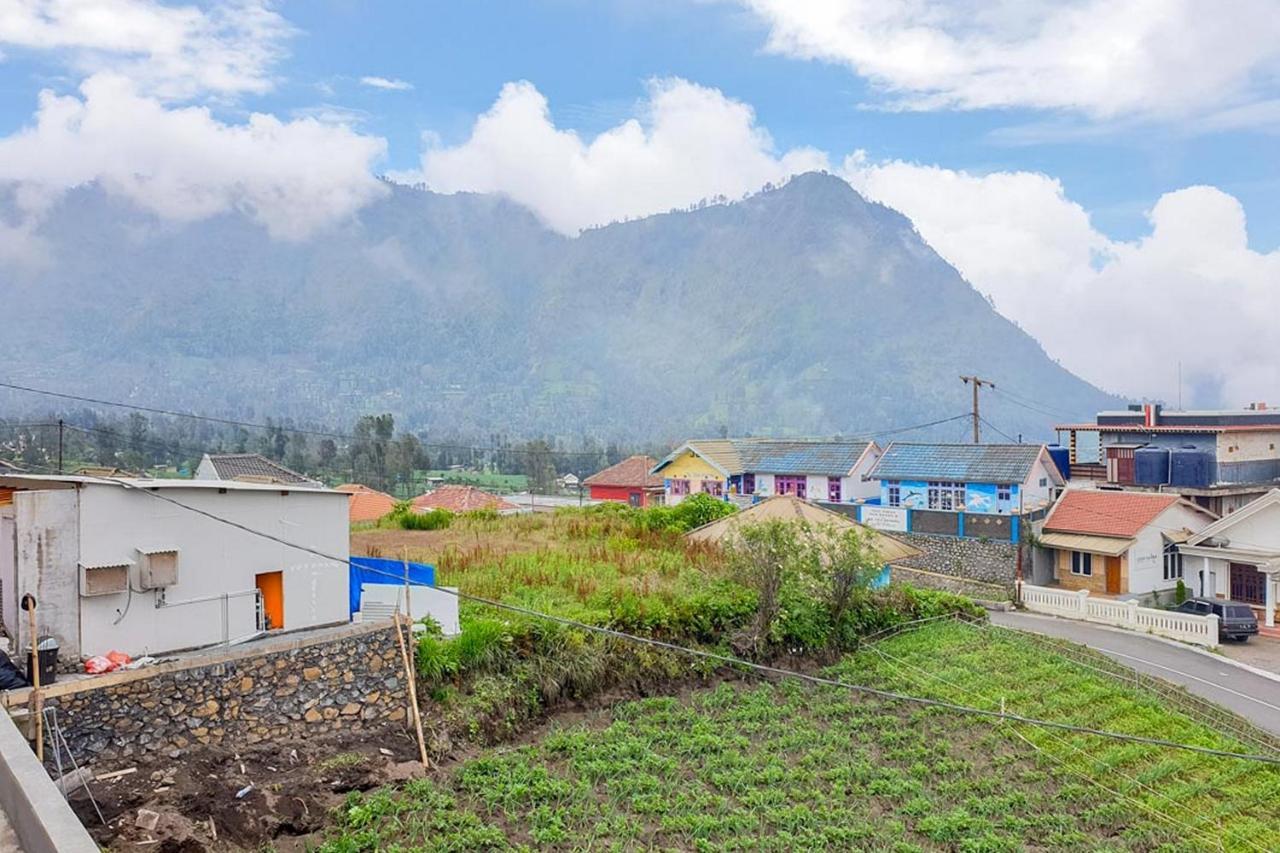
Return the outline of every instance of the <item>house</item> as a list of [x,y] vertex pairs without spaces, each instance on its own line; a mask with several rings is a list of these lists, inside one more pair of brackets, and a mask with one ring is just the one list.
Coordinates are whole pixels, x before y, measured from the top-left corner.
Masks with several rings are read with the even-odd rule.
[[1021,518],[1044,512],[1065,482],[1044,444],[951,444],[892,442],[867,476],[876,482],[878,505],[861,507],[858,519],[879,529],[946,536],[990,539],[1011,542],[1019,542]]
[[892,563],[922,554],[920,550],[894,537],[853,521],[847,515],[836,513],[793,495],[767,498],[743,510],[708,523],[685,534],[690,541],[720,544],[729,543],[743,526],[771,521],[783,521],[806,525],[811,535],[820,535],[819,531],[830,531],[839,536],[849,530],[856,530],[864,539],[868,548],[876,552],[885,569],[876,585],[888,583]]
[[575,491],[581,486],[581,482],[578,476],[572,473],[565,473],[562,477],[558,478],[557,483],[560,489],[564,491]]
[[442,509],[457,513],[491,509],[503,514],[516,512],[519,508],[497,496],[484,491],[474,486],[449,484],[443,485],[412,500],[412,507],[415,512],[426,512],[436,509]]
[[1248,603],[1261,611],[1266,625],[1275,627],[1276,585],[1280,582],[1280,489],[1274,489],[1256,500],[1200,530],[1179,547],[1184,560],[1188,586],[1201,596],[1227,598]]
[[320,482],[285,467],[257,453],[237,453],[233,454],[205,454],[197,467],[195,478],[203,480],[223,480],[323,487]]
[[351,523],[378,521],[394,509],[396,501],[392,496],[361,484],[347,483],[335,487],[335,490],[349,495],[349,519]]
[[662,502],[664,478],[650,472],[657,464],[656,460],[646,455],[633,455],[588,477],[583,481],[592,500],[601,501],[624,502],[636,507],[645,507]]
[[873,497],[878,489],[864,478],[880,457],[880,448],[872,441],[848,440],[794,440],[747,438],[698,440],[686,442],[652,468],[652,473],[662,478],[665,503],[676,504],[689,495],[700,492],[727,499],[736,495],[761,498],[779,495],[792,495],[810,500],[838,503],[849,503]]
[[1174,588],[1185,573],[1179,545],[1214,522],[1216,515],[1174,494],[1145,493],[1113,489],[1071,488],[1063,492],[1045,520],[1038,544],[1052,553],[1054,582],[1064,588],[1106,595],[1145,595]]
[[1221,516],[1232,513],[1280,484],[1280,411],[1259,403],[1242,410],[1165,411],[1159,404],[1142,404],[1123,411],[1099,412],[1093,424],[1062,424],[1055,428],[1068,433],[1071,479],[1106,482],[1128,488],[1175,492]]
[[[80,476],[0,474],[0,613],[21,648],[29,642],[27,622],[17,605],[25,593],[37,599],[38,634],[55,636],[64,661],[119,650],[134,656],[203,647],[249,637],[262,630],[307,628],[348,621],[348,496],[323,488],[215,480],[167,479],[104,479]],[[217,520],[221,518],[311,550],[307,552]]]

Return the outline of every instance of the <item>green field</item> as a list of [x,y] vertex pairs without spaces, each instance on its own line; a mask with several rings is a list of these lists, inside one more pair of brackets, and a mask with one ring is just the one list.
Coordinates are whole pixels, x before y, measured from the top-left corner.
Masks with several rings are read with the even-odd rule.
[[[324,843],[325,851],[518,849],[601,850],[741,850],[842,849],[991,851],[1033,849],[1139,850],[1272,850],[1280,848],[1280,767],[1059,732],[873,698],[838,687],[727,682],[681,696],[624,702],[564,725],[551,724],[526,746],[493,748],[404,787],[351,795]],[[964,623],[942,622],[884,640],[843,660],[832,672],[845,679],[968,704],[1079,724],[1236,750],[1257,751],[1156,701],[1146,692],[1052,653],[1031,640]]]

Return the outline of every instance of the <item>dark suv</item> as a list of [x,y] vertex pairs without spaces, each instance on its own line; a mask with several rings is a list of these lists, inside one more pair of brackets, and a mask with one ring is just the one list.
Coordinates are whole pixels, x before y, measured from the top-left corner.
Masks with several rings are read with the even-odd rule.
[[1252,609],[1248,604],[1227,600],[1199,598],[1190,598],[1177,607],[1176,611],[1202,615],[1213,614],[1219,616],[1219,640],[1237,640],[1246,641],[1250,636],[1258,633],[1258,624]]

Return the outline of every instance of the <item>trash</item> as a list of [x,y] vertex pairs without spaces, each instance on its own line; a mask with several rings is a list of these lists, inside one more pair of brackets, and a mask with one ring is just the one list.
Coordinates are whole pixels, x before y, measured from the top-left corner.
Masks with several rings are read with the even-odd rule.
[[127,654],[116,650],[112,650],[105,657],[118,667],[126,666],[132,662],[132,658]]
[[242,799],[248,795],[255,787],[254,783],[251,783],[240,790],[235,794],[236,799]]
[[379,750],[380,753],[385,756],[392,756],[394,755],[393,751],[384,747],[380,747]]
[[134,825],[146,831],[154,831],[158,824],[160,817],[159,812],[143,808],[138,810]]
[[93,773],[91,769],[87,767],[80,767],[64,775],[55,781],[55,784],[63,795],[66,796],[72,791],[80,787],[86,782],[93,779]]
[[29,686],[29,682],[21,672],[12,662],[7,653],[0,651],[0,690],[18,689]]
[[93,656],[86,660],[84,664],[85,672],[89,674],[101,674],[114,671],[119,665],[103,656]]
[[120,665],[120,669],[132,670],[153,664],[157,662],[156,658],[149,656],[144,656],[130,662]]
[[95,781],[104,781],[119,778],[137,772],[137,766],[127,768],[95,776]]

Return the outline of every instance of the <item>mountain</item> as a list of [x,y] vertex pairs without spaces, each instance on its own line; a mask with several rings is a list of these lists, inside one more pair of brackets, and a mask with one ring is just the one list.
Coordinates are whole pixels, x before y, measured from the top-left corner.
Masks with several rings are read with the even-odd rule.
[[[1053,419],[1083,418],[1119,402],[1057,365],[1032,338],[1002,316],[924,242],[904,215],[866,200],[839,178],[814,172],[743,200],[608,225],[569,239],[550,231],[525,209],[500,197],[472,194],[442,195],[396,185],[351,221],[303,243],[278,241],[239,213],[183,225],[157,220],[93,186],[69,193],[41,225],[53,261],[42,269],[0,269],[0,293],[15,310],[2,375],[12,382],[235,417],[287,416],[310,422],[349,423],[357,413],[391,410],[411,426],[437,431],[667,440],[695,433],[852,434],[935,420],[968,411],[969,391],[957,377],[973,372],[997,381],[997,393],[984,392],[984,416],[1005,433],[1044,438]],[[960,439],[966,425],[953,421],[920,435]],[[29,397],[10,397],[4,407],[38,408]],[[1021,403],[1001,393],[1001,385],[1023,398]]]

